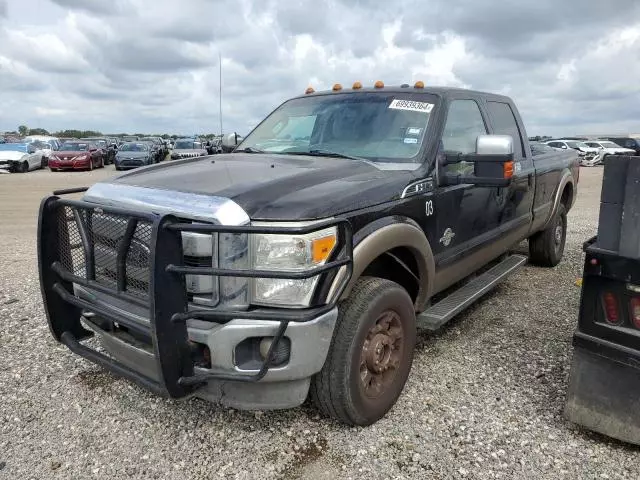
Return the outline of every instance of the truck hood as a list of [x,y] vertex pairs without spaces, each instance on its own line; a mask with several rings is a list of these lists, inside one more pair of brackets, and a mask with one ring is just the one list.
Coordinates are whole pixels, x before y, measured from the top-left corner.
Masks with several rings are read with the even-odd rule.
[[236,153],[182,160],[155,165],[131,172],[92,187],[86,194],[87,200],[100,202],[108,200],[109,185],[113,185],[113,197],[126,203],[124,186],[136,187],[135,197],[140,198],[140,188],[166,191],[167,203],[171,202],[172,192],[187,193],[229,199],[239,205],[253,220],[304,220],[322,218],[374,205],[399,197],[405,186],[415,179],[416,164],[387,164],[379,166],[371,162],[347,159],[304,156]]

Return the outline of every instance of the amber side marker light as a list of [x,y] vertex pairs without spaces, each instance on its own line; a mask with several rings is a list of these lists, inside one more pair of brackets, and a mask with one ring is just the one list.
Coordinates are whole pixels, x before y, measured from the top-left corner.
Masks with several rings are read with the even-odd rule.
[[342,85],[338,83],[336,83],[335,85],[334,83],[332,90],[334,91],[338,91],[342,90]]
[[503,177],[506,179],[512,178],[514,171],[514,164],[513,160],[508,162],[504,162],[503,167]]
[[310,94],[315,92],[314,88],[310,86],[305,90],[305,94]]
[[353,83],[352,89],[357,90],[362,88],[362,83],[358,81],[357,81]]
[[414,86],[414,88],[421,89],[425,88],[424,87],[424,82],[422,81],[417,81]]
[[384,88],[384,83],[381,81],[379,80],[375,82],[374,87],[378,89],[383,88]]
[[312,258],[314,263],[319,263],[327,260],[337,243],[337,238],[334,234],[320,238],[316,239],[312,241]]

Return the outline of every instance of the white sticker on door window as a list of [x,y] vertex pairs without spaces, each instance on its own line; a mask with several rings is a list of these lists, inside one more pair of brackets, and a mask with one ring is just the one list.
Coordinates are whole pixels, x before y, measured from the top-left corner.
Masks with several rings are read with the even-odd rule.
[[422,128],[419,128],[411,127],[407,129],[407,135],[414,135],[419,136],[421,132]]
[[416,138],[404,138],[404,143],[407,144],[416,144],[418,143],[418,139]]
[[434,105],[429,103],[408,100],[394,99],[391,103],[388,108],[393,109],[401,110],[414,111],[426,113],[430,113],[432,110]]

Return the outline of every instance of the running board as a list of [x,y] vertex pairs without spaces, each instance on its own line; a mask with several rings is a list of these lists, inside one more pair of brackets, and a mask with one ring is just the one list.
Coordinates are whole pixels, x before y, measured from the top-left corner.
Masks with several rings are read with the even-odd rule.
[[417,316],[417,328],[426,330],[436,331],[455,316],[494,288],[503,280],[515,272],[528,261],[528,257],[513,254],[501,262],[429,308]]

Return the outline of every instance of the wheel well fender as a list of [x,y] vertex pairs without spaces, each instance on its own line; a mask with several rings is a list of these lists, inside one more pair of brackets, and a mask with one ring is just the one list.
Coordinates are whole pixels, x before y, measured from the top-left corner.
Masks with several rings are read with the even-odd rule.
[[544,230],[548,226],[558,210],[559,206],[563,204],[568,212],[574,204],[576,196],[575,182],[572,174],[567,168],[563,173],[554,195],[554,200],[552,208],[546,221],[540,230]]
[[[383,259],[393,262],[400,269],[409,270],[406,274],[407,281],[418,283],[414,298],[414,303],[416,310],[421,310],[427,299],[431,297],[434,288],[435,274],[435,262],[430,245],[423,231],[417,223],[409,218],[395,216],[378,219],[360,230],[354,236],[353,261],[353,272],[350,280],[342,294],[341,299],[347,298],[358,279],[373,265]],[[347,270],[343,267],[334,280],[329,293],[329,299],[333,298]],[[403,253],[409,253],[414,262],[410,265],[402,259]],[[417,271],[413,272],[412,267]]]

